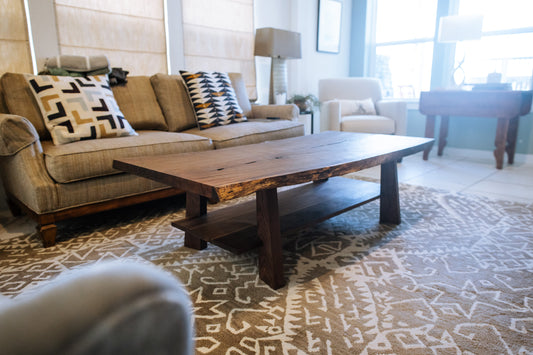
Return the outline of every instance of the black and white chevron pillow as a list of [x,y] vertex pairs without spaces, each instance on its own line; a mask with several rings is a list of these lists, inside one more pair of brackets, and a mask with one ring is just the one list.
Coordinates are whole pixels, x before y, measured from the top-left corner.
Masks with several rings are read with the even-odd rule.
[[186,85],[190,99],[194,108],[199,128],[206,129],[211,127],[246,121],[247,119],[238,103],[235,93],[228,75],[222,72],[208,72],[202,71],[196,72],[180,71],[182,77]]
[[137,135],[120,110],[108,82],[107,75],[83,77],[53,76],[41,75],[43,76],[27,75],[26,79],[38,103],[46,126],[50,133],[55,145],[63,144],[81,140],[123,136]]

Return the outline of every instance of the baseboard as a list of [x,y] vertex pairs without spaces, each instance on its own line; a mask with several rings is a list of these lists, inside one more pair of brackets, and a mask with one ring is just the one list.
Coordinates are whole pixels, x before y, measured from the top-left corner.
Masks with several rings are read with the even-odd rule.
[[[461,157],[465,157],[483,159],[485,158],[490,159],[494,159],[492,151],[487,150],[473,149],[447,147],[443,150],[445,155]],[[515,163],[524,164],[533,164],[533,154],[527,154],[515,153]],[[434,149],[433,148],[432,153]]]

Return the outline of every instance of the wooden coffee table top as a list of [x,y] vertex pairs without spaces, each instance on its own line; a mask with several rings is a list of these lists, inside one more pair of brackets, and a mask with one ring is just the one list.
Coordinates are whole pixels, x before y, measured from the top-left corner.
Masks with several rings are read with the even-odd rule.
[[158,181],[177,188],[206,197],[214,201],[227,200],[247,195],[262,189],[293,185],[342,175],[392,161],[423,150],[433,144],[433,139],[412,137],[340,132],[324,132],[324,133],[216,150],[177,154],[118,159],[114,161],[114,168]]

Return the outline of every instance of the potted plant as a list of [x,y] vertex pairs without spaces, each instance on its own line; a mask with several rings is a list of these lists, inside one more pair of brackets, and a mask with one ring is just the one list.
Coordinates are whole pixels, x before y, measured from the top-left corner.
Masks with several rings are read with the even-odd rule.
[[310,94],[306,95],[302,95],[296,94],[291,97],[287,102],[298,106],[300,110],[300,113],[305,112],[312,111],[313,107],[319,105],[319,102],[315,95]]

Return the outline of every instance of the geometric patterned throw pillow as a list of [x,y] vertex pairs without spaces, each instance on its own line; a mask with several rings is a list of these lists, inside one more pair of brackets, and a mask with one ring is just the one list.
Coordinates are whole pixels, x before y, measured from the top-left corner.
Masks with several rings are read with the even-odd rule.
[[137,134],[126,120],[121,112],[110,88],[107,76],[105,75],[82,77],[36,75],[26,75],[26,79],[38,103],[46,126],[50,133],[54,144],[58,145],[76,141],[110,137],[128,136]]
[[235,92],[227,73],[217,72],[194,72],[180,71],[182,77],[187,87],[190,99],[194,108],[199,128],[202,129],[234,123],[247,121],[247,119],[238,103]]

